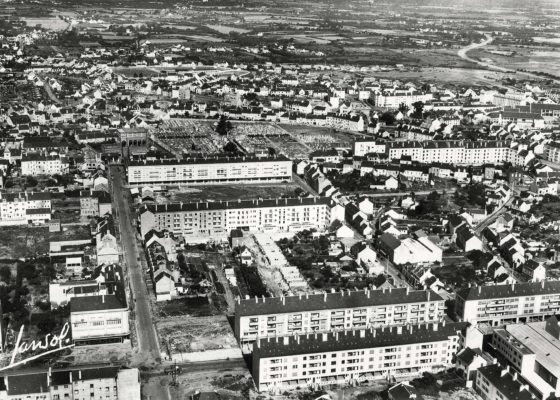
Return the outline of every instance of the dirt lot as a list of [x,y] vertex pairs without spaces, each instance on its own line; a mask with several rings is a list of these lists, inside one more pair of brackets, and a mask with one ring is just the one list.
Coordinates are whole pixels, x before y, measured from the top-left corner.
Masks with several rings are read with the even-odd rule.
[[34,257],[48,253],[49,249],[48,232],[48,228],[44,227],[11,226],[9,227],[2,227],[0,231],[0,259],[14,260],[14,259]]
[[[167,349],[173,353],[178,352],[194,352],[238,347],[236,341],[229,323],[225,316],[212,316],[210,317],[177,317],[158,322],[158,328],[162,350]],[[184,329],[187,325],[188,330]]]
[[173,192],[169,198],[170,203],[180,201],[186,202],[199,201],[213,201],[239,199],[274,198],[286,195],[292,196],[299,187],[296,183],[288,183],[286,184],[273,184],[249,185],[237,184],[233,186],[200,186],[188,188],[188,191],[178,192]]

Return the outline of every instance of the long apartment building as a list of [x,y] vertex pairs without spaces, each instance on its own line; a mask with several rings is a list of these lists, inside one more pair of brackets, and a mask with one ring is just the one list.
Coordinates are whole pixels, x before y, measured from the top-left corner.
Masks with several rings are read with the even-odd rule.
[[224,183],[291,181],[291,161],[283,155],[262,157],[248,156],[236,157],[214,156],[205,157],[147,161],[133,161],[128,164],[128,183],[132,185],[149,184],[178,184],[182,183],[195,184]]
[[403,288],[379,290],[344,291],[331,293],[263,298],[240,299],[236,305],[235,316],[235,334],[242,346],[262,338],[310,332],[324,332],[336,330],[361,329],[373,326],[415,324],[440,321],[445,315],[444,301],[437,293],[427,290],[411,290]]
[[520,164],[521,160],[517,155],[517,150],[513,149],[509,141],[493,141],[489,140],[472,142],[463,140],[445,141],[403,141],[379,142],[362,140],[354,143],[354,155],[363,156],[369,153],[385,153],[389,159],[400,159],[404,156],[409,156],[412,160],[427,164],[437,162],[460,165],[470,165],[499,164],[505,162],[510,162],[515,165]]
[[456,313],[464,321],[472,323],[486,323],[496,326],[511,323],[537,321],[549,316],[560,314],[560,281],[542,281],[540,282],[518,283],[510,285],[504,285],[482,286],[467,288],[457,291],[456,296]]
[[51,194],[46,192],[22,192],[18,193],[0,193],[0,225],[14,225],[27,224],[30,222],[45,222],[51,219]]
[[140,398],[140,377],[139,370],[135,368],[122,368],[118,366],[100,365],[90,365],[65,368],[33,369],[27,368],[19,370],[13,370],[5,371],[0,378],[3,384],[0,388],[0,398],[10,400],[71,400],[92,399],[115,400],[136,400]]
[[394,92],[387,92],[376,94],[374,96],[375,105],[378,107],[397,109],[402,103],[410,107],[414,103],[419,101],[424,103],[433,100],[433,94],[413,91],[407,91],[399,90]]
[[401,379],[417,377],[424,372],[434,372],[451,367],[453,358],[458,349],[462,331],[467,324],[461,323],[436,323],[427,324],[371,328],[340,332],[310,333],[297,336],[261,339],[254,342],[252,358],[253,378],[259,391],[268,391],[276,393],[292,388],[309,386],[314,387],[333,384],[348,385],[374,379]]
[[167,230],[175,234],[182,235],[186,240],[195,241],[206,241],[210,239],[218,240],[226,239],[232,229],[241,229],[258,232],[296,231],[306,229],[316,229],[321,231],[327,228],[330,222],[330,208],[335,206],[330,199],[325,197],[268,199],[209,202],[159,204],[151,205],[144,205],[140,210],[141,236],[153,229],[157,231]]

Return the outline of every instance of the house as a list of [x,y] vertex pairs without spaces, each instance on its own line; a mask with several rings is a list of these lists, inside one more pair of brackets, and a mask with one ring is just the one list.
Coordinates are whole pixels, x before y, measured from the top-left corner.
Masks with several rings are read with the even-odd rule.
[[116,232],[113,219],[108,213],[106,216],[97,223],[96,236],[96,242],[97,266],[115,264],[119,262],[119,248],[116,236]]
[[455,232],[457,245],[465,252],[469,252],[475,250],[482,250],[483,245],[481,240],[472,232],[470,228],[465,225],[461,225]]
[[251,251],[246,246],[242,246],[239,250],[237,257],[238,260],[240,264],[246,266],[250,265],[254,262],[254,258]]
[[344,224],[341,224],[339,228],[336,231],[336,236],[338,239],[345,238],[353,238],[354,236],[354,232],[351,228]]
[[162,271],[158,275],[154,277],[154,282],[156,298],[156,301],[165,301],[172,300],[175,294],[175,282],[171,274],[166,271]]
[[408,381],[404,381],[395,385],[388,389],[387,395],[389,400],[422,400],[425,398],[421,395],[417,391],[412,385],[410,385]]
[[547,271],[545,265],[544,267],[544,262],[540,262],[534,259],[531,259],[522,264],[522,272],[530,277],[531,281],[542,281],[546,278]]
[[431,263],[442,262],[443,251],[425,235],[417,235],[416,238],[412,237],[407,237],[399,239],[389,233],[383,233],[378,240],[378,248],[383,253],[394,263],[398,265],[406,264]]
[[473,349],[468,346],[460,351],[457,355],[456,360],[456,370],[458,374],[462,377],[468,382],[474,380],[478,369],[491,363],[493,361],[487,356],[485,356],[481,350],[477,348]]

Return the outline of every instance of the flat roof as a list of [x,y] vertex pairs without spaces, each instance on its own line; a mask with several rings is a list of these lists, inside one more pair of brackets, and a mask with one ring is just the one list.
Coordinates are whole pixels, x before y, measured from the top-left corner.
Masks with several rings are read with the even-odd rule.
[[560,293],[560,281],[544,281],[540,282],[517,283],[510,285],[500,285],[480,286],[462,289],[457,291],[456,295],[466,301],[516,297],[542,295],[553,294]]
[[239,157],[220,155],[214,155],[216,156],[200,157],[187,157],[180,159],[166,159],[130,161],[128,167],[147,166],[185,165],[194,164],[220,164],[262,162],[289,162],[290,160],[283,155],[259,157],[255,156],[245,156]]
[[545,330],[546,322],[536,322],[525,324],[515,324],[506,326],[506,330],[517,340],[533,352],[536,356],[536,360],[555,376],[560,378],[560,341]]

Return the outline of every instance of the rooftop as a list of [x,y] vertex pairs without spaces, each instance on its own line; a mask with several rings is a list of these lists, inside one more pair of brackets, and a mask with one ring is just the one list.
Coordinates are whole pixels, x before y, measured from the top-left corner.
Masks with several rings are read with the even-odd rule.
[[245,316],[290,313],[306,311],[325,310],[351,308],[366,307],[390,304],[399,304],[420,303],[430,301],[444,301],[439,295],[429,290],[408,290],[404,287],[385,290],[369,290],[347,291],[319,294],[310,294],[280,297],[242,299],[236,306],[236,316]]

